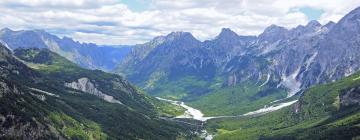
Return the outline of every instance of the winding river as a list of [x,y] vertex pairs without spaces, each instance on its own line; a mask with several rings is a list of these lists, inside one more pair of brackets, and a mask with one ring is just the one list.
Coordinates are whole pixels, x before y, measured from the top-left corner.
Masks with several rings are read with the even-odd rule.
[[219,118],[224,118],[235,117],[246,116],[262,114],[272,112],[280,109],[291,105],[297,102],[297,100],[275,104],[270,106],[266,106],[263,108],[250,112],[241,115],[225,116],[218,116],[204,117],[204,114],[199,110],[194,108],[187,105],[183,102],[181,101],[177,101],[156,97],[157,99],[169,102],[176,105],[180,106],[186,109],[185,113],[182,115],[175,117],[178,118],[190,118],[204,122],[210,119]]
[[[177,101],[156,97],[156,98],[160,100],[169,102],[175,105],[177,105],[182,107],[186,109],[186,110],[183,115],[178,116],[175,118],[190,118],[204,122],[205,122],[210,119],[219,118],[228,118],[245,116],[249,116],[254,115],[263,114],[275,111],[280,109],[291,105],[297,102],[297,100],[295,100],[287,102],[275,104],[270,106],[266,106],[263,108],[250,112],[241,115],[225,116],[218,116],[204,117],[204,114],[199,110],[194,108],[187,105],[183,102],[181,101]],[[213,136],[213,135],[207,133],[206,130],[202,130],[202,137],[206,139],[204,140],[212,140]]]

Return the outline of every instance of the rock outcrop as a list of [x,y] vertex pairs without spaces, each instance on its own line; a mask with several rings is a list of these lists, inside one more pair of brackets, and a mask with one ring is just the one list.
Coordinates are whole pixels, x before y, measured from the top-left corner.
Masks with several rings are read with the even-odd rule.
[[357,88],[352,88],[349,90],[341,94],[340,95],[340,106],[345,106],[360,105],[360,87],[355,87]]
[[113,103],[123,104],[121,102],[115,99],[114,98],[114,97],[103,93],[95,87],[95,86],[88,78],[84,77],[85,78],[81,78],[76,81],[74,81],[70,83],[65,83],[65,86],[74,89],[79,90],[83,92],[91,94],[103,99],[108,102]]

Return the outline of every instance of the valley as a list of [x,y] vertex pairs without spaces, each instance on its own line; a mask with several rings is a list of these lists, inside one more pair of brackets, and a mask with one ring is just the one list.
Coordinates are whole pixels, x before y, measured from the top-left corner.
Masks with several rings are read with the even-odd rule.
[[194,108],[187,105],[183,102],[166,99],[161,98],[159,97],[155,97],[158,99],[164,101],[169,102],[175,105],[180,106],[186,109],[186,111],[182,114],[174,118],[189,118],[200,121],[205,122],[211,119],[226,118],[235,118],[245,116],[255,116],[257,115],[269,113],[286,107],[292,105],[298,101],[298,100],[291,101],[282,103],[278,103],[270,106],[264,106],[263,108],[253,111],[238,115],[228,116],[224,115],[216,116],[212,116],[204,117],[204,114],[199,110]]
[[[142,1],[142,7],[137,0],[135,6],[131,6],[131,2],[106,0],[102,1],[80,1],[76,3],[44,0],[31,3],[27,1],[16,2],[0,1],[0,10],[4,18],[0,20],[0,54],[0,139],[49,140],[55,139],[64,140],[356,140],[360,138],[360,7],[356,7],[357,1],[333,3],[328,1],[321,3],[306,1],[297,1],[289,6],[285,1],[266,2],[238,1],[233,4],[218,6],[218,2],[205,1],[191,2]],[[17,19],[29,11],[38,12],[43,10],[47,12]],[[312,18],[307,12],[321,14],[316,18]],[[41,19],[41,23],[31,26],[34,19]],[[14,11],[27,10],[23,13],[5,14]],[[77,16],[76,20],[71,20],[71,16]],[[226,1],[220,3],[231,3],[235,1]]]

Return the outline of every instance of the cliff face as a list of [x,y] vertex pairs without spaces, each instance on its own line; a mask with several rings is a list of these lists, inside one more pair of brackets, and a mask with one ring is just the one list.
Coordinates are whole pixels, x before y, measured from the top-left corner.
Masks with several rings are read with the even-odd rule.
[[106,101],[111,103],[115,103],[122,104],[121,102],[117,100],[112,96],[105,94],[97,89],[95,86],[88,78],[84,77],[85,78],[81,78],[76,81],[69,83],[65,83],[65,86],[71,88],[82,91],[86,93],[94,95],[99,97],[100,98],[104,99]]

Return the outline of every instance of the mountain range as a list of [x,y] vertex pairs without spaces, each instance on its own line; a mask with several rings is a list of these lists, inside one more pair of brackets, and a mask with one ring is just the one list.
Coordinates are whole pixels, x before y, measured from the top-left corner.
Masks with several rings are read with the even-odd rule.
[[7,46],[13,50],[19,48],[46,48],[61,55],[62,56],[85,68],[94,69],[100,69],[105,71],[109,71],[113,70],[116,66],[130,50],[129,46],[124,45],[112,46],[101,46],[91,43],[82,43],[75,41],[71,38],[67,37],[60,38],[54,35],[48,33],[43,30],[27,30],[13,31],[7,28],[3,28],[5,29],[0,30],[0,42]]
[[[260,97],[268,97],[274,100],[293,96],[314,85],[335,81],[346,76],[350,75],[359,70],[359,47],[359,26],[360,8],[356,8],[345,16],[337,23],[332,22],[322,25],[316,21],[310,21],[306,26],[300,25],[290,30],[273,24],[267,28],[259,36],[241,36],[227,28],[222,29],[219,35],[212,40],[200,41],[187,32],[174,32],[167,35],[158,37],[145,44],[133,46],[131,51],[120,64],[115,72],[125,75],[133,83],[143,88],[152,95],[187,101],[203,110],[212,110],[219,106],[225,106],[215,102],[211,99],[222,95],[226,97],[229,102],[232,98],[252,92],[251,95],[234,102],[238,107],[248,100]],[[222,90],[232,88],[249,88],[252,90],[225,96]],[[229,108],[230,113],[242,113],[233,110]],[[266,105],[264,100],[257,108]],[[204,106],[214,106],[214,108],[204,108]],[[285,96],[283,91],[288,92]],[[248,85],[258,85],[253,87]]]
[[[358,139],[360,135],[359,121],[360,83],[360,7],[345,15],[338,23],[330,22],[323,25],[316,21],[289,29],[275,25],[268,26],[261,34],[254,36],[239,35],[226,27],[213,39],[201,41],[188,32],[173,32],[164,36],[158,36],[146,43],[133,45],[103,46],[90,43],[81,43],[67,37],[61,38],[41,30],[27,30],[15,31],[5,28],[0,31],[0,113],[0,139],[200,139],[200,131],[215,134],[215,139]],[[192,108],[181,106],[186,104],[200,110],[207,117],[212,118],[207,121],[177,118],[189,114]],[[257,113],[253,113],[275,107],[291,101],[292,104],[281,109]],[[184,101],[180,103],[168,103],[167,99]],[[154,97],[165,98],[161,101]]]

